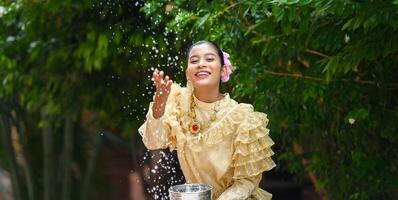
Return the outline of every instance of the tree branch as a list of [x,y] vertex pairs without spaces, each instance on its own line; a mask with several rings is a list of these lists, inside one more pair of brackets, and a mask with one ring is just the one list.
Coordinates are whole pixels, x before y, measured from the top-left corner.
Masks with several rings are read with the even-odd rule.
[[[279,76],[291,77],[304,79],[321,82],[327,82],[324,79],[317,77],[308,76],[296,73],[291,73],[275,72],[267,70],[262,71],[266,74],[269,74]],[[342,79],[338,79],[336,80],[332,80],[335,81],[352,82],[361,84],[372,85],[377,85],[377,82],[365,80],[358,80]],[[398,87],[398,83],[385,83],[385,85],[390,86]]]
[[306,49],[305,52],[319,56],[324,58],[328,58],[331,57],[325,54],[314,50],[308,49]]

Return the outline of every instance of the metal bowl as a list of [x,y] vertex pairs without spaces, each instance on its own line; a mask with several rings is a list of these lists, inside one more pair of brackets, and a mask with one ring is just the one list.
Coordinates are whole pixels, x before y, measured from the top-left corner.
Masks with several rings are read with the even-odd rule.
[[210,185],[202,184],[184,184],[180,185],[172,186],[169,190],[169,194],[170,200],[211,200],[211,192],[212,188]]

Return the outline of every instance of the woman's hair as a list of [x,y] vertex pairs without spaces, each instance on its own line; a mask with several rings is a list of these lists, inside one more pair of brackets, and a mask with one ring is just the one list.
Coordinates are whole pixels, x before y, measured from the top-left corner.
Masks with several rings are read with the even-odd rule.
[[189,54],[193,47],[199,45],[204,44],[208,44],[214,47],[215,48],[220,59],[221,64],[221,68],[224,64],[223,53],[220,47],[215,43],[211,41],[204,40],[200,40],[202,41],[199,41],[191,45],[188,51],[188,57],[189,55]]

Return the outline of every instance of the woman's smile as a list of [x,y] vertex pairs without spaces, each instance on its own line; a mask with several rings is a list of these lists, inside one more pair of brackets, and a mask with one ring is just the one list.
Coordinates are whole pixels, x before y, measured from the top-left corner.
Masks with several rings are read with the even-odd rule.
[[210,76],[211,72],[207,71],[200,71],[196,73],[195,72],[195,76],[199,78],[208,78],[206,77]]

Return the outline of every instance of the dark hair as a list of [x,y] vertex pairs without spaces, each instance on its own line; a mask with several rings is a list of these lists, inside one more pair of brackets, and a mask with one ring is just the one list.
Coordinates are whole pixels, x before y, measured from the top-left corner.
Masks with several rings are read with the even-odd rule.
[[220,59],[221,64],[221,68],[224,64],[223,53],[220,47],[215,43],[211,41],[206,40],[202,40],[200,41],[199,41],[191,45],[188,51],[188,57],[189,55],[189,54],[193,47],[198,45],[205,44],[209,44],[215,48]]

